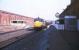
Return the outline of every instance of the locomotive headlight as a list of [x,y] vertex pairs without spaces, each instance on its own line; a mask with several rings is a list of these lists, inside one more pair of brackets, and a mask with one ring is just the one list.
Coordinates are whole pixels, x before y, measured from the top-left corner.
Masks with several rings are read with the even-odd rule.
[[44,24],[43,23],[39,21],[35,21],[34,23],[34,27],[40,27]]

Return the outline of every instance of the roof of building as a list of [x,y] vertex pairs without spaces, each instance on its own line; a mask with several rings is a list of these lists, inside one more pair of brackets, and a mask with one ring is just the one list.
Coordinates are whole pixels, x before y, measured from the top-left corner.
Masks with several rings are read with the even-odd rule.
[[[71,4],[67,6],[67,8],[60,14],[60,18],[64,18],[64,16],[68,15],[79,16],[78,12],[79,14],[79,0],[74,0],[74,2],[71,2]],[[78,16],[77,18],[79,18]]]
[[13,15],[20,16],[28,18],[33,18],[31,17],[30,17],[22,15],[9,12],[8,11],[0,10],[0,12]]

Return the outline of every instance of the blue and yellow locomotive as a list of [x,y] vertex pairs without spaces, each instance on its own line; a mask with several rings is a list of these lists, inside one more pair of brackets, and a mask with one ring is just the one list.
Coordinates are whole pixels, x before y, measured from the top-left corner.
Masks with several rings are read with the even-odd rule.
[[36,31],[41,30],[45,28],[46,28],[46,26],[44,20],[40,18],[36,18],[34,21],[34,30],[38,30]]

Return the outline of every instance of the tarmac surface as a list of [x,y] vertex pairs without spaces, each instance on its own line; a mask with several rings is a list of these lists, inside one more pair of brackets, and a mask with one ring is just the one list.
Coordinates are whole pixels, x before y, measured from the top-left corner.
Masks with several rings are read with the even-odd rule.
[[33,32],[29,35],[24,38],[13,43],[7,46],[0,49],[1,50],[46,50],[47,48],[48,43],[47,45],[48,38],[48,36],[45,32],[44,34],[45,31],[39,31],[41,32],[35,31]]
[[39,31],[41,32],[37,31],[39,32],[34,31],[36,32],[32,32],[32,34],[27,36],[26,37],[11,44],[7,46],[0,49],[1,50],[79,50],[79,38],[78,40],[79,36],[79,32],[75,31],[61,31],[57,30],[54,26],[51,25],[48,29],[44,31]]
[[21,30],[12,31],[8,32],[0,33],[0,48],[5,47],[3,46],[9,45],[9,44],[14,42],[20,39],[21,39],[26,35],[31,34],[29,33],[33,32],[26,29],[19,29]]
[[78,40],[79,36],[79,32],[77,31],[67,31],[61,30],[57,30],[52,26],[48,29],[51,30],[49,34],[49,49],[47,50],[79,50],[79,38]]

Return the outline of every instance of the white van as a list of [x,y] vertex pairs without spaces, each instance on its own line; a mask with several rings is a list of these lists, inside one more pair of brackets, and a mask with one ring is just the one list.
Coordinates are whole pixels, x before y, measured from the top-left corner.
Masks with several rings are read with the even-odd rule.
[[57,20],[53,22],[53,26],[57,27],[55,28],[59,30],[64,30],[64,19],[61,19]]

